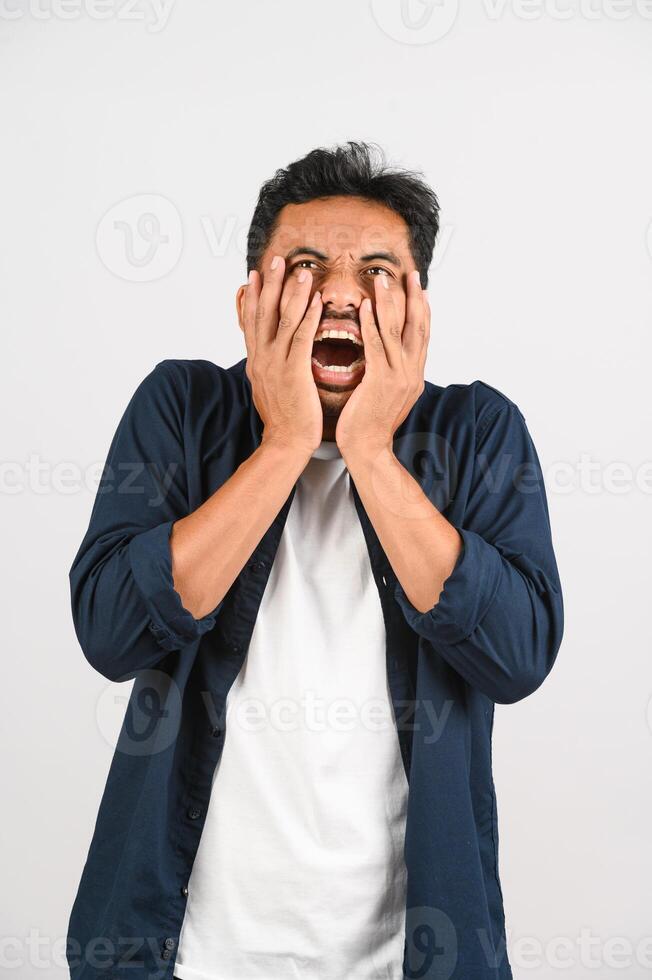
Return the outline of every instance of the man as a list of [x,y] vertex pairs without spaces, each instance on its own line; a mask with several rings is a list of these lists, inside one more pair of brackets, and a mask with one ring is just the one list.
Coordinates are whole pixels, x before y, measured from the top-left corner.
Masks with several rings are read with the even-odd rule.
[[310,152],[262,186],[249,235],[248,282],[237,293],[237,310],[248,356],[227,369],[205,361],[163,360],[139,385],[115,433],[86,535],[70,571],[76,633],[88,661],[111,681],[135,680],[69,924],[68,955],[72,979],[161,977],[185,980],[392,980],[403,977],[509,979],[498,857],[497,809],[490,766],[494,704],[520,700],[538,688],[555,662],[563,631],[563,605],[541,468],[523,416],[514,402],[485,382],[441,386],[423,380],[431,318],[425,288],[438,225],[438,199],[416,174],[389,168],[363,143]]

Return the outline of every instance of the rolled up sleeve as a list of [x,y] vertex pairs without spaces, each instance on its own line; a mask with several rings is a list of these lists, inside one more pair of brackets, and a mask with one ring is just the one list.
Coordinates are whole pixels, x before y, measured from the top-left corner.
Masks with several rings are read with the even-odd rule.
[[135,581],[149,614],[148,628],[163,649],[169,651],[180,650],[196,641],[215,625],[217,610],[199,619],[195,618],[182,604],[181,598],[174,587],[171,563],[170,538],[175,521],[168,521],[135,536],[130,541],[128,548],[131,567]]
[[163,361],[139,384],[120,421],[112,441],[93,506],[89,525],[69,572],[74,627],[84,655],[94,668],[111,680],[130,680],[140,671],[154,666],[174,650],[190,654],[200,637],[214,626],[221,605],[199,620],[185,609],[173,583],[170,537],[174,523],[189,513],[183,433],[185,403],[180,379],[175,377],[169,362]]
[[523,416],[515,404],[506,400],[477,434],[475,461],[463,520],[456,527],[462,539],[462,549],[433,609],[422,612],[413,606],[398,580],[393,593],[411,627],[471,684],[498,703],[514,703],[539,688],[555,662],[563,634],[563,598],[553,545],[544,481],[537,453]]

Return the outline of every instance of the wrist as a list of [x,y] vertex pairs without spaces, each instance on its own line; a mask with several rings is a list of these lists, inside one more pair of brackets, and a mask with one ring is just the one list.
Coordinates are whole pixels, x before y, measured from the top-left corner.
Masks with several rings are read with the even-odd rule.
[[359,468],[370,468],[386,459],[394,457],[392,440],[373,441],[365,440],[338,447],[349,470]]
[[284,458],[288,458],[306,463],[314,451],[315,447],[306,442],[285,435],[281,433],[274,433],[263,431],[262,440],[259,448],[265,453],[269,452]]

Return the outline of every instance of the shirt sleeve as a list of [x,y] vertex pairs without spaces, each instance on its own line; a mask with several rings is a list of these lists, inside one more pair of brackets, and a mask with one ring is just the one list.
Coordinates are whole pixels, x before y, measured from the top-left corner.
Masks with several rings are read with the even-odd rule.
[[69,572],[74,627],[84,655],[94,668],[111,680],[130,680],[141,670],[152,667],[172,651],[189,651],[204,632],[213,628],[221,603],[210,613],[198,620],[186,609],[174,587],[169,540],[175,521],[189,513],[183,435],[184,404],[168,362],[163,361],[139,384],[120,421],[112,441],[93,506],[89,526]]
[[537,453],[522,414],[514,402],[507,401],[490,416],[477,435],[472,480],[463,521],[456,527],[462,539],[462,550],[434,608],[424,612],[415,609],[397,580],[394,594],[410,625],[470,684],[498,703],[514,703],[538,689],[554,664],[563,634],[563,599],[554,549],[543,477]]

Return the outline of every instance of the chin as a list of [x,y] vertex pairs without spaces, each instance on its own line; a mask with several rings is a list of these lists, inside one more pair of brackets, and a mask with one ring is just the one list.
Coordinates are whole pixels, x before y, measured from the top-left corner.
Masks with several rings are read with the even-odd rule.
[[354,385],[347,389],[341,387],[333,388],[319,384],[318,383],[317,387],[324,414],[324,416],[338,416],[354,389],[358,385]]

